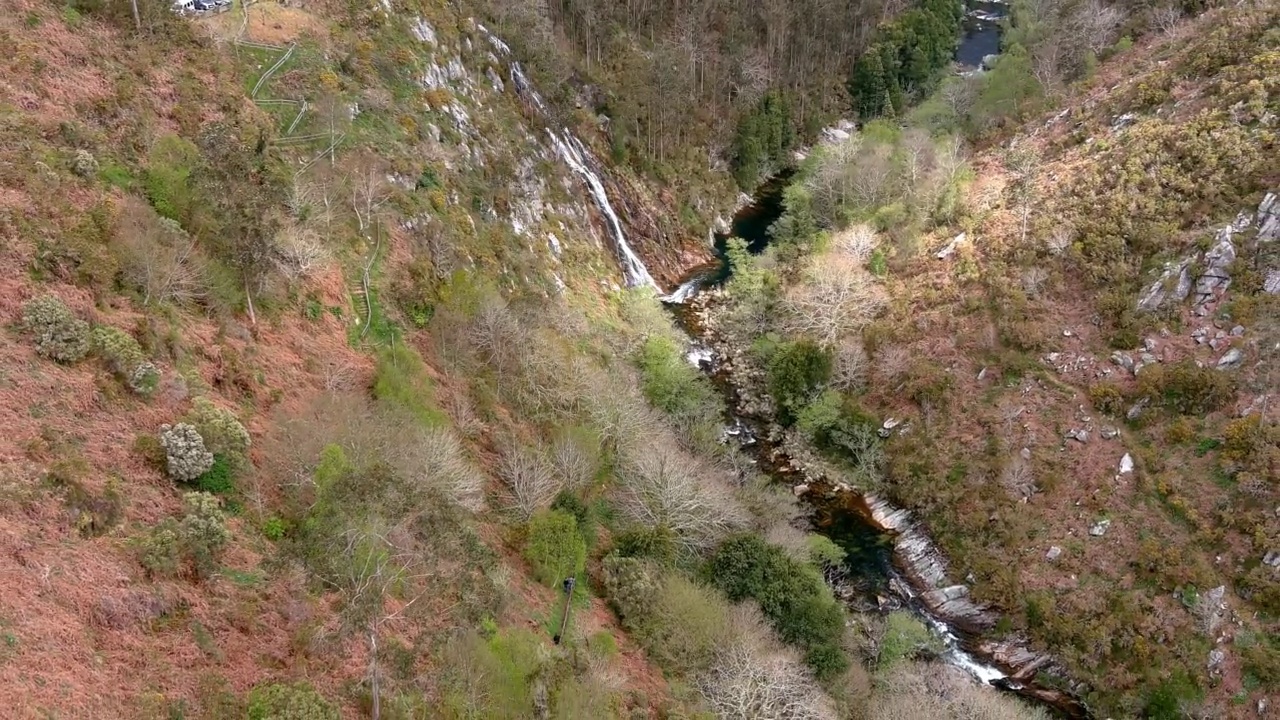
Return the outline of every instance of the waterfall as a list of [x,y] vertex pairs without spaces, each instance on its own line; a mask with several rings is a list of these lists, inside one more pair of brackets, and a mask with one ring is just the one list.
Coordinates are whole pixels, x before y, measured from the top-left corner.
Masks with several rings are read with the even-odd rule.
[[566,129],[559,135],[552,131],[547,131],[557,152],[569,167],[584,180],[598,206],[607,219],[613,236],[626,283],[628,287],[648,286],[660,291],[643,262],[628,244],[620,221],[609,200],[602,181],[591,167],[592,156],[583,143]]
[[[565,128],[558,133],[548,128],[547,132],[557,153],[567,166],[584,181],[593,199],[606,219],[624,276],[625,284],[629,287],[649,286],[661,295],[661,289],[650,274],[643,261],[628,243],[622,224],[606,192],[603,181],[593,168],[600,165],[580,139]],[[546,116],[547,106],[545,101],[533,86],[519,62],[510,61],[510,76],[517,93],[526,98],[538,112]],[[492,35],[484,26],[480,27],[500,55],[509,56],[510,50],[506,44]],[[663,301],[672,296],[662,296]]]

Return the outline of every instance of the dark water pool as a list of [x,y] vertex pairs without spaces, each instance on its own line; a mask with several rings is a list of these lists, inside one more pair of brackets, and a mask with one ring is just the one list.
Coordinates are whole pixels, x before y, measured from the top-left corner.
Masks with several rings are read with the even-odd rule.
[[955,58],[958,63],[970,69],[978,67],[985,56],[999,53],[1001,40],[1000,21],[1008,15],[1008,7],[1004,3],[979,0],[972,0],[966,4],[966,15],[962,28],[963,35],[957,49]]

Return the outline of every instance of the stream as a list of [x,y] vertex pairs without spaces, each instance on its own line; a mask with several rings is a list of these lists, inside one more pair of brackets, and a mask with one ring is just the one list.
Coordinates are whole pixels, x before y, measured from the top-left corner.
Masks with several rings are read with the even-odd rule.
[[[968,600],[969,588],[948,580],[945,559],[911,515],[870,494],[851,489],[839,481],[808,473],[776,442],[768,419],[743,412],[741,398],[731,365],[733,348],[718,345],[716,334],[704,321],[702,291],[727,281],[730,271],[724,252],[729,237],[742,237],[755,254],[768,246],[768,227],[783,213],[782,194],[792,175],[786,170],[763,184],[752,201],[737,210],[729,233],[715,237],[716,261],[690,270],[672,293],[661,297],[679,326],[692,338],[688,359],[708,373],[726,401],[725,441],[735,441],[773,481],[805,487],[814,527],[846,550],[844,566],[826,577],[839,597],[855,610],[880,612],[906,608],[926,623],[944,643],[939,659],[964,670],[979,680],[1044,704],[1065,718],[1089,720],[1090,716],[1083,704],[1069,693],[1037,681],[1039,670],[1055,669],[1049,656],[1033,652],[1018,642],[994,641],[984,636],[995,623],[995,613]],[[507,59],[510,80],[530,112],[545,118],[550,149],[581,182],[604,219],[627,286],[659,287],[628,240],[625,226],[613,206],[606,185],[607,169],[569,128],[555,129],[545,102],[502,41],[480,26],[497,53]],[[1005,13],[1001,3],[980,0],[970,7],[956,63],[999,50],[998,18]]]
[[767,228],[780,216],[788,174],[766,181],[753,200],[735,214],[730,233],[716,236],[717,263],[692,269],[676,290],[662,299],[678,324],[692,340],[688,360],[707,372],[726,401],[726,441],[735,441],[773,481],[806,488],[802,498],[810,506],[813,529],[836,542],[847,553],[844,566],[826,577],[838,596],[855,611],[882,612],[905,608],[922,620],[944,642],[940,660],[960,668],[978,680],[1043,704],[1064,718],[1090,718],[1087,708],[1070,694],[1036,681],[1036,673],[1052,661],[1017,644],[993,641],[983,635],[996,618],[993,612],[968,601],[968,587],[947,582],[944,558],[909,514],[875,497],[843,486],[836,480],[805,473],[774,438],[768,418],[751,416],[745,409],[724,343],[706,322],[707,299],[731,274],[723,253],[729,237],[743,238],[752,252],[761,253],[768,244]]

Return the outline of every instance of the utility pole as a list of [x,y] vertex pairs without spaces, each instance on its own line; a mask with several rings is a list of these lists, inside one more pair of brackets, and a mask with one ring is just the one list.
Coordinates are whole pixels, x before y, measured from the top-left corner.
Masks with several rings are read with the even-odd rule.
[[563,581],[562,585],[566,598],[561,627],[558,633],[553,637],[553,641],[556,645],[560,644],[563,636],[566,631],[571,609],[571,604],[573,592],[576,584],[576,578],[570,577]]

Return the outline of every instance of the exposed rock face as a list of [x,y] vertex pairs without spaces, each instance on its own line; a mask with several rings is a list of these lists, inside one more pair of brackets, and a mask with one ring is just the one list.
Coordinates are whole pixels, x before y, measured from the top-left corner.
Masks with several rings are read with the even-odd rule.
[[1197,314],[1206,313],[1205,305],[1216,298],[1219,293],[1225,291],[1231,283],[1230,268],[1237,258],[1237,251],[1232,239],[1235,234],[1248,227],[1250,218],[1246,215],[1242,215],[1232,224],[1221,229],[1218,234],[1216,244],[1205,253],[1203,260],[1205,269],[1196,282],[1194,290],[1194,302]]
[[940,552],[914,523],[908,511],[895,508],[885,501],[868,494],[865,499],[875,525],[897,534],[894,553],[900,565],[918,588],[927,588],[919,596],[929,609],[950,623],[967,631],[979,632],[992,628],[997,618],[989,609],[971,601],[968,586],[948,583],[946,572],[946,564]]
[[[1166,264],[1158,278],[1140,295],[1137,305],[1139,310],[1154,311],[1171,303],[1178,303],[1192,296],[1195,313],[1203,317],[1209,314],[1208,305],[1229,288],[1232,279],[1228,270],[1237,257],[1242,243],[1269,243],[1280,239],[1280,197],[1275,193],[1268,193],[1258,207],[1256,214],[1242,213],[1230,224],[1223,227],[1217,232],[1214,245],[1200,257],[1194,255]],[[1271,268],[1264,272],[1264,289],[1270,293],[1280,293],[1280,268]],[[1191,269],[1198,259],[1203,270],[1193,279]],[[1256,234],[1251,239],[1245,232],[1251,228],[1256,228]]]

